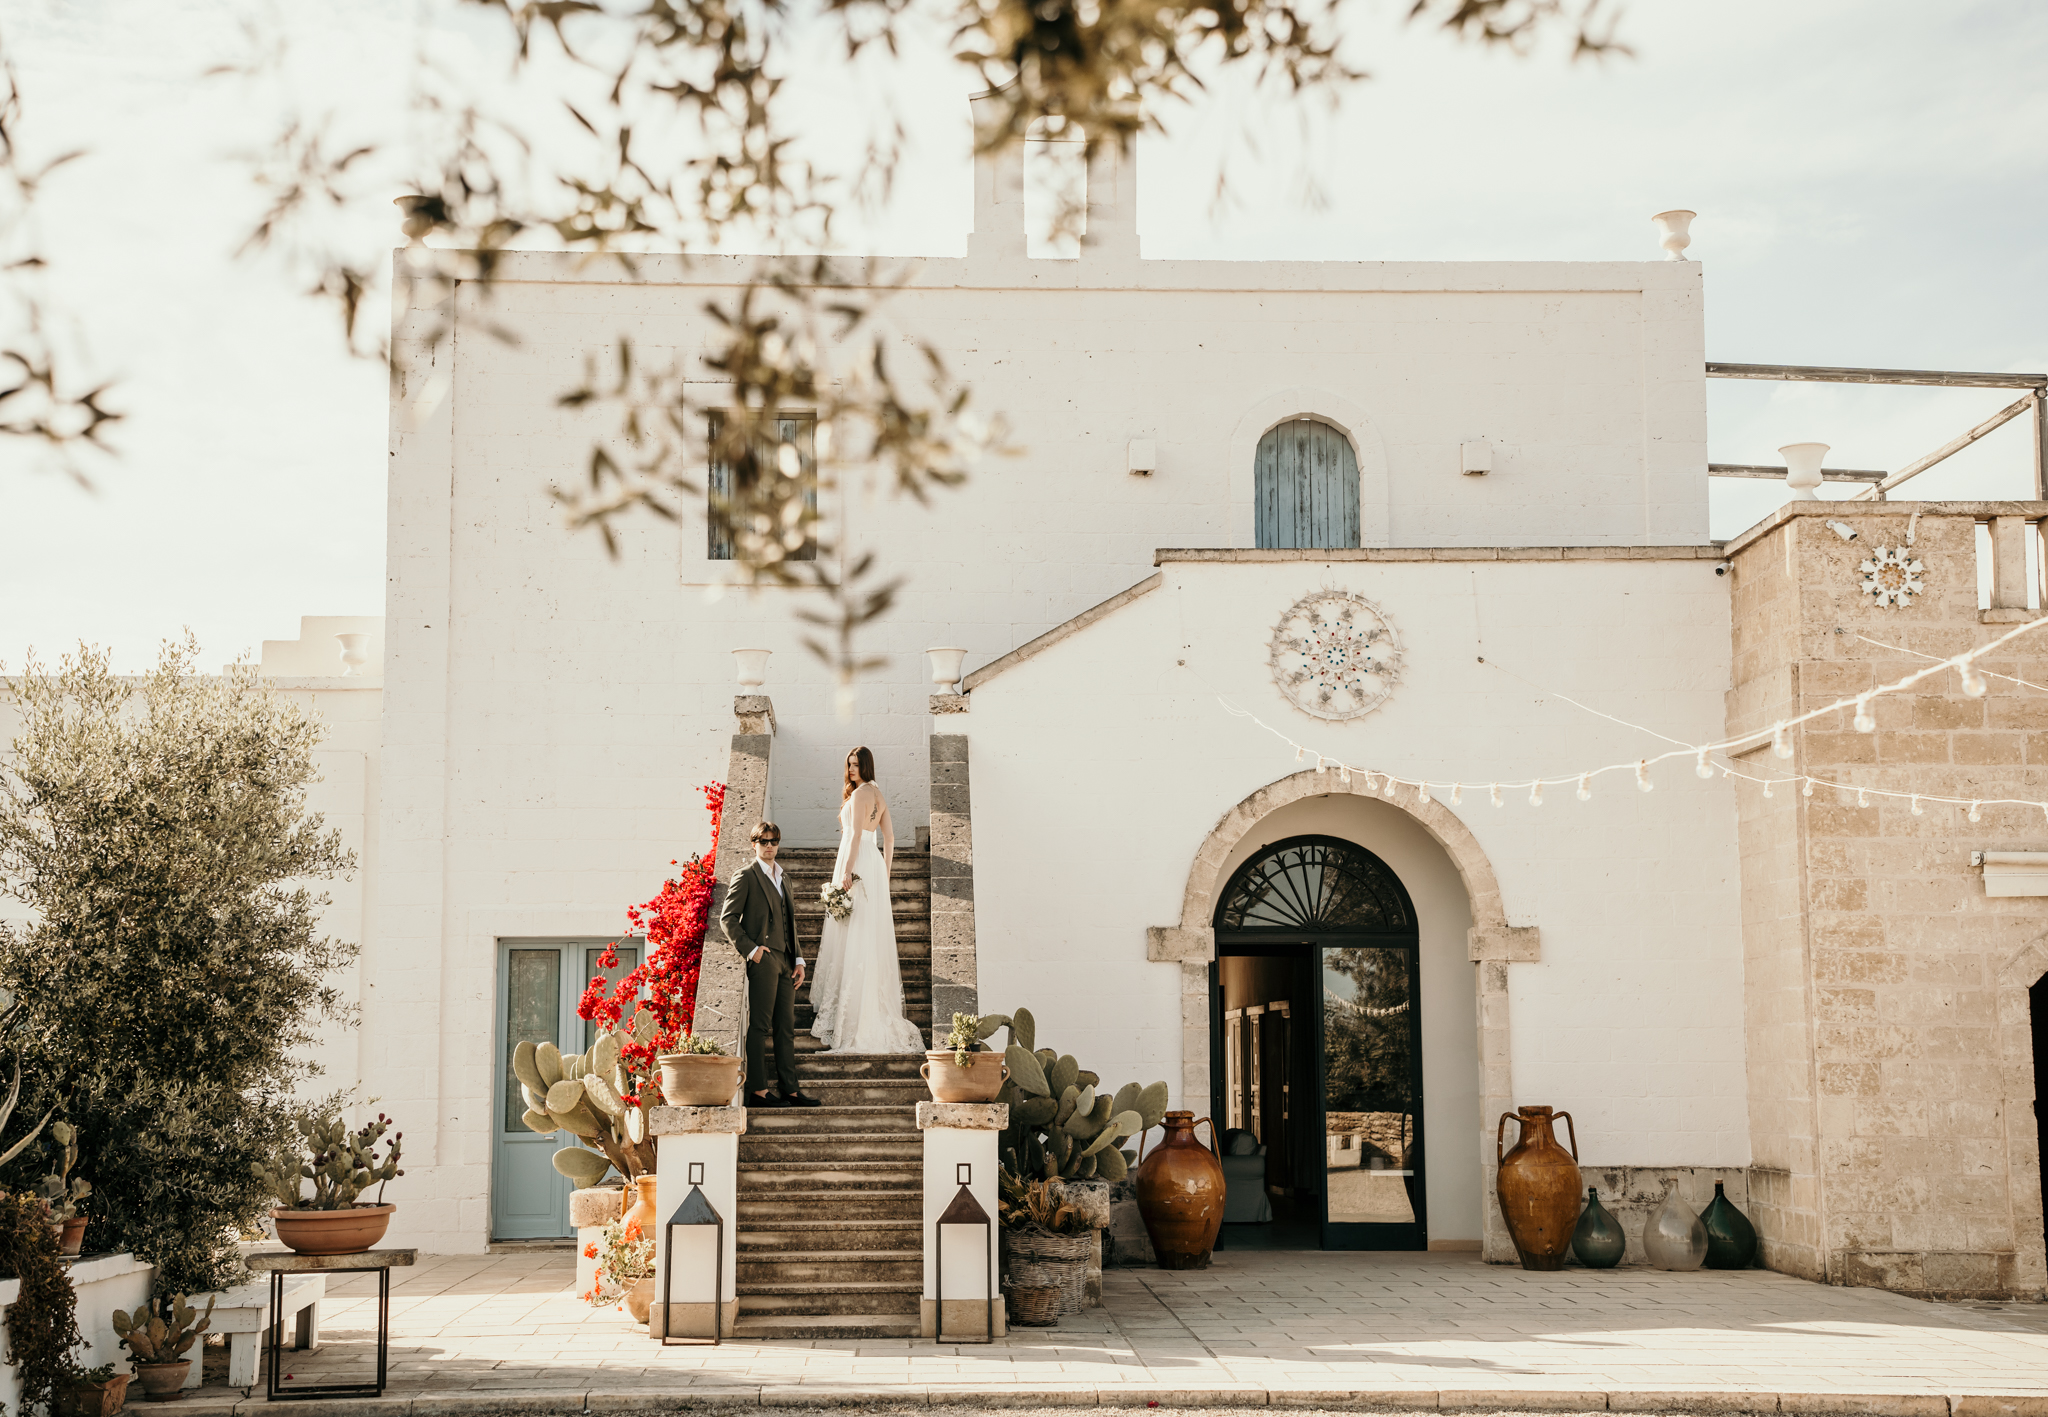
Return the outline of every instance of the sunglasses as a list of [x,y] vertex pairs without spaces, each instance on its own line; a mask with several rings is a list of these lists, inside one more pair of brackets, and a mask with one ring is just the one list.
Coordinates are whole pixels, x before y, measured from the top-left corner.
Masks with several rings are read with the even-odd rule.
[[779,845],[781,838],[778,836],[774,837],[757,837],[753,840],[758,844]]

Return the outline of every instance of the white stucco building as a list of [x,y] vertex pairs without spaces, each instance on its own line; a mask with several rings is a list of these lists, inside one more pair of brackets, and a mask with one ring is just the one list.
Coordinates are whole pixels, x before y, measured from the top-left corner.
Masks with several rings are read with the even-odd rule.
[[[583,466],[591,430],[555,405],[587,357],[629,337],[644,355],[701,359],[714,335],[701,307],[746,278],[744,259],[640,260],[634,279],[544,254],[506,257],[488,313],[521,341],[494,342],[466,296],[457,337],[393,393],[387,606],[361,677],[338,678],[330,624],[265,648],[264,669],[331,721],[324,803],[365,862],[336,908],[337,928],[360,931],[362,1030],[329,1042],[332,1076],[356,1079],[407,1127],[408,1188],[395,1241],[460,1253],[501,1238],[508,949],[561,947],[565,1009],[581,962],[706,834],[696,786],[726,778],[735,746],[733,648],[769,647],[774,754],[766,807],[793,844],[829,845],[846,749],[870,745],[902,832],[928,826],[963,884],[934,886],[932,966],[936,1007],[1032,1008],[1046,1041],[1115,1082],[1167,1078],[1175,1105],[1274,1138],[1267,1180],[1297,1243],[1507,1248],[1490,1191],[1496,1116],[1520,1102],[1571,1110],[1583,1162],[1627,1209],[1674,1175],[1697,1202],[1718,1179],[1764,1223],[1767,1261],[1836,1279],[1845,1252],[2006,1254],[2005,1291],[2040,1287],[2042,1241],[2036,1144],[2017,1120],[2000,1164],[2007,1223],[1947,1241],[1827,1229],[1828,1109],[1760,1144],[1754,921],[1738,782],[1666,763],[1645,795],[1627,773],[1494,806],[1487,785],[1634,760],[1655,742],[1557,696],[1689,743],[1716,739],[1741,711],[1731,688],[1840,646],[1782,646],[1761,670],[1735,662],[1745,564],[1708,539],[1703,281],[1698,263],[1214,263],[1141,260],[1128,172],[1099,194],[1079,260],[1028,260],[1015,176],[983,167],[968,256],[916,261],[891,318],[943,348],[980,405],[1006,413],[1025,448],[926,508],[881,498],[825,509],[911,580],[868,646],[889,659],[842,722],[826,671],[800,650],[786,592],[706,594],[725,578],[700,525],[630,524],[618,562],[563,532],[545,491]],[[1357,947],[1407,958],[1395,988],[1420,1028],[1409,1131],[1390,1144],[1365,1121],[1391,1104],[1326,1096],[1317,1022],[1337,966],[1314,952]],[[1269,661],[1281,617],[1314,596],[1361,597],[1399,641],[1399,681],[1372,712],[1341,720],[1303,711]],[[1397,887],[1381,923],[1235,918],[1228,898],[1271,847],[1306,841]],[[1343,483],[1307,530],[1260,512],[1261,477]],[[1367,1157],[1406,1183],[1326,1217],[1323,1174]],[[933,705],[924,648],[966,646],[965,700]],[[1430,801],[1316,767],[1315,755],[1432,784]],[[1736,549],[1767,563],[1809,523],[1798,517]],[[1822,999],[1800,1033],[1808,1065],[1828,1024]],[[408,411],[426,378],[447,388],[423,423]],[[418,343],[413,312],[399,312],[395,340]],[[1810,847],[1804,816],[1782,849]]]

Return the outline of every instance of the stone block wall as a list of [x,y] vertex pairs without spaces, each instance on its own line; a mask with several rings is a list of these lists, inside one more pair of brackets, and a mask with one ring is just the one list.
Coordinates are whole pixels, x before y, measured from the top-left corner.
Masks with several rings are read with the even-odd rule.
[[[1965,696],[1953,671],[1871,701],[1875,731],[1858,733],[1846,708],[1789,732],[1794,757],[1780,760],[1767,741],[1733,759],[1740,770],[1775,783],[1738,788],[1749,1102],[1752,1132],[1751,1205],[1769,1267],[1817,1279],[1932,1295],[2039,1295],[2047,1282],[2027,989],[2048,967],[2048,923],[2040,898],[1987,898],[1972,852],[2048,850],[2048,816],[2030,806],[1950,806],[1859,794],[1862,788],[1963,798],[2048,800],[2048,693],[1995,677],[1986,697]],[[1754,730],[1897,680],[1931,662],[1990,641],[2027,619],[2025,578],[2014,574],[2015,530],[2048,514],[2045,503],[1795,503],[1729,545],[1734,600],[1730,733]],[[1861,565],[1876,547],[1901,545],[1910,532],[1926,590],[1901,608],[1884,608],[1863,591]],[[1998,607],[1978,610],[1977,523],[1997,517],[2006,556]],[[1987,672],[2048,684],[2048,631],[1982,663]],[[1831,520],[1859,533],[1845,543]]]
[[973,848],[966,695],[932,695],[933,728],[930,738],[930,843],[932,1027],[933,1040],[941,1039],[950,1028],[953,1013],[979,1013],[975,931]]

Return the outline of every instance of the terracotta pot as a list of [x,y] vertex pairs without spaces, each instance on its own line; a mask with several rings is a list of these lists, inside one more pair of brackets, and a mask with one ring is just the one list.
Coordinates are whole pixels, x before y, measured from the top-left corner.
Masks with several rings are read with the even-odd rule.
[[650,1309],[655,1297],[655,1282],[651,1276],[636,1282],[625,1294],[625,1304],[634,1323],[645,1326],[648,1322]]
[[357,1205],[350,1208],[329,1211],[272,1207],[270,1212],[275,1224],[279,1241],[294,1252],[312,1255],[356,1254],[366,1251],[383,1238],[396,1207],[389,1203],[380,1205]]
[[991,1052],[969,1053],[970,1063],[964,1067],[957,1065],[953,1050],[929,1051],[920,1070],[935,1101],[947,1103],[987,1103],[995,1100],[1009,1074],[1003,1056]]
[[179,1396],[193,1360],[185,1359],[173,1362],[135,1365],[147,1398],[151,1401],[169,1401]]
[[737,1056],[674,1053],[659,1055],[660,1087],[665,1102],[672,1106],[729,1106],[738,1091],[743,1060]]
[[644,1240],[655,1236],[659,1227],[659,1220],[656,1204],[657,1176],[650,1173],[636,1178],[633,1186],[628,1187],[624,1193],[629,1206],[622,1215],[628,1227],[638,1225],[640,1238]]
[[[1552,1130],[1554,1119],[1571,1124],[1570,1113],[1555,1113],[1548,1106],[1527,1106],[1501,1116],[1497,1125],[1497,1197],[1512,1240],[1525,1270],[1562,1270],[1580,1212],[1581,1175],[1576,1160],[1575,1126],[1570,1129],[1571,1152],[1558,1144]],[[1505,1125],[1511,1118],[1519,1122],[1521,1132],[1514,1147],[1502,1153]]]
[[1140,1212],[1160,1266],[1169,1270],[1207,1267],[1222,1220],[1225,1189],[1223,1171],[1214,1152],[1195,1138],[1195,1129],[1208,1121],[1214,1136],[1214,1125],[1207,1117],[1196,1121],[1191,1111],[1169,1111],[1164,1115],[1165,1139],[1145,1156],[1136,1171],[1135,1186]]
[[59,1387],[55,1394],[55,1417],[112,1417],[123,1410],[126,1391],[133,1375],[117,1374],[106,1381],[97,1383],[78,1383],[68,1387]]
[[68,1255],[77,1255],[81,1252],[84,1235],[89,1222],[89,1217],[77,1216],[63,1223],[60,1238],[61,1253]]

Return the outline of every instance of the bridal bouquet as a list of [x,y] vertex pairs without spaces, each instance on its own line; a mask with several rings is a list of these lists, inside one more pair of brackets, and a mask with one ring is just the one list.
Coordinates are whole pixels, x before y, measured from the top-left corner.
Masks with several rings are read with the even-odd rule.
[[852,907],[850,892],[829,882],[821,890],[821,899],[827,914],[834,920],[843,921],[850,915]]

